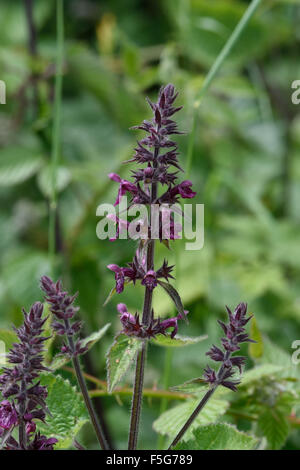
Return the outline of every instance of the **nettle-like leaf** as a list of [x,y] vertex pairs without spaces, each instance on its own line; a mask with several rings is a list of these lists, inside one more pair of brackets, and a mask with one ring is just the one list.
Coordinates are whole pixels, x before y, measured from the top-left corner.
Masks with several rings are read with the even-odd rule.
[[113,343],[109,349],[107,355],[107,380],[108,390],[110,394],[120,381],[134,361],[138,352],[142,346],[142,341],[135,338],[130,338],[123,334],[119,334],[115,339]]
[[272,450],[277,450],[281,448],[284,444],[288,436],[289,432],[289,424],[286,418],[282,412],[277,408],[271,408],[267,409],[261,414],[259,418],[258,423],[259,428],[263,434],[266,438],[268,443],[268,448]]
[[87,413],[81,394],[77,391],[76,387],[72,386],[68,380],[64,380],[62,377],[51,374],[43,374],[41,377],[41,384],[47,387],[48,391],[47,404],[52,416],[47,416],[46,423],[38,423],[38,430],[48,437],[54,437],[58,439],[55,449],[66,449],[70,447],[74,439],[84,424],[89,421]]
[[249,386],[251,384],[259,381],[263,379],[268,377],[272,377],[277,375],[284,370],[283,366],[279,366],[272,364],[263,364],[263,365],[253,368],[244,373],[242,377],[242,381],[239,387]]
[[8,147],[1,150],[0,165],[0,184],[3,186],[10,186],[22,183],[31,177],[39,170],[43,163],[43,157],[41,154],[39,149],[30,149],[23,146],[17,146],[13,147]]
[[[88,336],[82,340],[82,344],[83,346],[87,346],[89,351],[103,336],[104,336],[111,324],[109,323],[104,326],[104,327]],[[53,359],[49,367],[52,371],[54,371],[62,367],[66,364],[71,360],[67,355],[59,354],[57,354]]]
[[181,347],[188,346],[194,344],[196,344],[206,339],[209,336],[205,335],[196,337],[190,337],[178,335],[175,335],[177,336],[173,338],[172,339],[170,334],[162,335],[164,334],[159,334],[153,339],[151,339],[151,342],[156,345],[166,347]]
[[252,450],[257,446],[258,440],[238,430],[233,426],[226,423],[218,423],[194,429],[193,438],[187,442],[181,442],[176,446],[175,450]]
[[204,387],[206,391],[210,388],[209,387],[206,381],[202,378],[201,377],[197,377],[197,378],[192,379],[181,384],[171,387],[171,391],[181,392],[189,394],[197,394],[200,392],[204,391]]
[[176,307],[179,314],[182,315],[182,319],[186,320],[187,321],[183,305],[180,297],[176,289],[170,284],[166,282],[159,280],[158,281],[159,285],[166,291],[174,303]]
[[[161,434],[169,436],[171,438],[175,437],[197,406],[199,404],[200,398],[196,399],[188,400],[184,403],[176,406],[165,412],[154,422],[153,427],[155,431]],[[218,418],[224,414],[229,406],[229,402],[221,399],[212,397],[192,424],[183,437],[183,440],[187,441],[193,438],[193,430],[201,426],[205,426],[215,422]],[[203,392],[202,397],[205,392]]]

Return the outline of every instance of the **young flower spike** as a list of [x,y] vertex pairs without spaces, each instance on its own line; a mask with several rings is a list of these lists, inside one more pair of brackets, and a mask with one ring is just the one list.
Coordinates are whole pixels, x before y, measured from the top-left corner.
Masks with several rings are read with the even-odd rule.
[[[1,445],[1,437],[4,443],[4,448],[10,450],[31,450],[29,449],[39,450],[34,444],[38,438],[39,434],[35,434],[36,428],[36,421],[39,420],[44,422],[48,411],[46,404],[47,390],[46,386],[41,386],[38,379],[41,372],[49,370],[43,364],[43,344],[49,338],[42,336],[43,328],[47,318],[43,318],[43,306],[40,302],[36,302],[31,308],[29,314],[23,309],[24,319],[24,323],[19,329],[14,329],[20,342],[14,343],[8,354],[8,362],[13,367],[5,367],[0,378],[0,391],[5,399],[0,404],[0,443]],[[48,439],[44,435],[43,438],[48,441],[47,449],[52,450],[54,445],[58,440],[54,438]],[[12,435],[15,426],[19,428],[19,440],[17,441]]]
[[233,353],[240,349],[240,344],[244,342],[254,342],[245,331],[245,326],[252,317],[246,317],[247,313],[247,304],[243,303],[240,303],[235,310],[233,314],[228,307],[226,307],[229,319],[228,324],[218,321],[222,328],[226,336],[220,339],[224,350],[223,351],[214,345],[212,347],[206,354],[211,357],[212,360],[222,363],[218,373],[213,376],[209,367],[205,370],[204,379],[208,383],[213,386],[223,385],[223,386],[235,391],[239,381],[233,380],[229,380],[234,374],[234,367],[237,367],[241,373],[245,360],[245,358],[241,356],[232,356]]
[[244,342],[255,342],[248,335],[245,330],[246,325],[253,316],[247,316],[247,304],[241,302],[233,312],[226,306],[229,319],[228,323],[219,322],[226,336],[221,339],[223,350],[213,344],[210,350],[206,353],[213,361],[221,363],[217,372],[208,365],[204,370],[203,379],[209,385],[209,389],[203,397],[196,408],[181,429],[169,447],[169,449],[175,447],[194,421],[211,397],[219,385],[229,389],[235,392],[240,381],[231,379],[235,374],[234,368],[238,367],[240,374],[246,359],[242,356],[233,356],[233,353],[240,349],[240,344]]
[[[51,312],[55,319],[52,324],[53,330],[59,335],[65,337],[65,342],[61,349],[61,353],[67,355],[72,361],[82,395],[92,423],[94,427],[97,438],[102,449],[108,450],[109,448],[97,417],[95,413],[81,369],[80,363],[78,357],[87,352],[88,348],[82,344],[82,341],[77,337],[82,328],[82,323],[79,321],[73,322],[74,317],[80,308],[73,305],[78,294],[71,296],[68,292],[63,290],[61,281],[53,282],[48,276],[42,276],[40,283],[41,288],[45,295],[45,299],[49,304]],[[52,443],[44,441],[44,436],[40,436],[34,445],[39,446],[46,447]]]

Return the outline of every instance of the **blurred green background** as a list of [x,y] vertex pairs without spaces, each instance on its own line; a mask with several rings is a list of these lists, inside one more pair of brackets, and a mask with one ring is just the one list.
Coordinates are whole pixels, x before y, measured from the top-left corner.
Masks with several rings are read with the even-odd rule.
[[[176,264],[176,283],[189,314],[190,325],[180,325],[180,333],[194,335],[208,334],[208,339],[200,344],[177,350],[172,354],[172,373],[163,375],[164,349],[152,345],[148,357],[146,387],[165,388],[199,376],[206,361],[204,353],[221,334],[215,319],[225,317],[224,304],[234,307],[240,301],[248,302],[249,310],[254,313],[260,341],[264,338],[264,351],[248,362],[262,361],[271,349],[274,364],[284,361],[289,367],[293,341],[300,339],[300,158],[300,107],[291,103],[291,83],[300,77],[299,44],[300,5],[298,1],[265,0],[235,46],[199,108],[194,152],[190,176],[197,192],[196,202],[205,204],[205,245],[201,251],[185,251],[182,240],[169,252],[161,245],[157,251],[157,260],[166,257]],[[125,302],[133,312],[142,308],[143,289],[130,287],[103,308],[103,303],[114,283],[112,273],[105,267],[111,263],[122,265],[131,260],[135,249],[134,241],[99,241],[96,236],[96,208],[100,203],[115,201],[116,187],[106,176],[112,170],[128,177],[130,168],[121,163],[131,157],[137,136],[129,127],[151,116],[144,97],[154,98],[161,85],[171,81],[180,92],[178,102],[185,106],[178,116],[179,128],[188,134],[178,138],[181,164],[185,168],[194,102],[207,72],[249,3],[241,0],[67,0],[65,4],[65,57],[63,87],[62,148],[57,178],[59,201],[56,232],[57,244],[57,272],[71,291],[79,291],[78,301],[87,334],[111,321],[110,331],[85,360],[86,371],[105,380],[105,352],[120,327],[116,309],[117,302]],[[38,282],[40,276],[49,272],[48,249],[48,217],[54,81],[56,49],[55,2],[40,0],[34,2],[34,26],[37,38],[31,40],[23,2],[2,0],[0,24],[0,78],[7,84],[7,105],[0,105],[0,248],[0,329],[21,322],[21,308],[41,298]],[[126,447],[130,407],[129,397],[103,397],[97,407],[102,407],[111,431],[111,438],[118,447]],[[151,425],[165,405],[158,399],[144,400],[141,448],[155,448],[158,439]],[[296,399],[286,415],[288,430],[279,447],[300,448],[299,423]],[[155,312],[162,316],[172,315],[172,306],[164,293],[155,292]],[[92,432],[87,426],[80,439],[90,447],[95,445]],[[130,386],[131,376],[123,382]],[[293,384],[294,395],[298,386]]]

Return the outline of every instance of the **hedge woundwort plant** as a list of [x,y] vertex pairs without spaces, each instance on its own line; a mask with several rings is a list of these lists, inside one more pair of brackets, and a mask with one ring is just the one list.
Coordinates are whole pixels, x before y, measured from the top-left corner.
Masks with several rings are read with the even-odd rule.
[[[166,335],[166,330],[172,327],[171,339],[176,335],[178,328],[177,324],[179,319],[184,319],[188,312],[183,309],[179,295],[169,283],[173,266],[169,266],[166,260],[159,269],[155,269],[154,262],[155,239],[151,238],[153,232],[152,205],[161,207],[159,223],[159,240],[169,246],[169,240],[177,239],[177,228],[172,214],[168,213],[169,230],[166,229],[164,214],[180,197],[191,199],[197,194],[191,189],[192,183],[188,180],[178,183],[178,171],[172,171],[172,167],[182,171],[178,161],[177,144],[168,136],[179,133],[176,123],[170,118],[182,108],[173,106],[177,95],[173,85],[170,84],[160,90],[157,103],[148,102],[153,112],[152,121],[145,121],[134,129],[144,130],[148,135],[138,142],[133,159],[129,160],[145,167],[132,171],[133,182],[123,179],[117,174],[109,174],[110,179],[119,183],[119,190],[115,205],[120,204],[122,197],[129,192],[131,198],[130,205],[141,204],[150,207],[150,223],[146,227],[147,238],[145,235],[145,227],[140,228],[143,234],[132,262],[125,267],[111,264],[107,267],[115,273],[116,293],[122,293],[125,283],[140,281],[145,288],[142,319],[138,314],[133,315],[129,313],[125,304],[121,303],[118,307],[124,334],[138,338],[142,341],[141,349],[137,356],[130,425],[128,449],[136,449],[137,443],[141,410],[147,342],[158,334]],[[237,381],[231,380],[234,365],[240,368],[244,362],[244,357],[232,357],[232,353],[240,348],[238,344],[250,340],[243,328],[250,318],[246,318],[246,304],[239,304],[233,315],[229,309],[229,325],[220,322],[226,336],[222,341],[225,353],[215,346],[207,353],[213,360],[223,362],[217,373],[207,366],[203,379],[211,385],[209,390],[171,445],[175,446],[204,406],[217,387],[221,385],[236,390]],[[152,305],[153,291],[160,284],[171,296],[179,310],[177,316],[163,321],[155,317]],[[117,236],[122,229],[122,221],[117,219]],[[159,193],[159,184],[164,188]],[[161,282],[162,277],[168,282]]]
[[[182,227],[174,221],[174,205],[180,198],[191,199],[196,195],[189,180],[176,181],[181,170],[178,160],[177,144],[170,139],[170,135],[179,133],[175,122],[171,117],[182,108],[173,106],[177,95],[173,85],[169,84],[160,90],[157,103],[148,100],[154,116],[135,128],[148,132],[147,136],[138,142],[131,162],[142,166],[132,171],[133,181],[128,181],[113,173],[108,176],[120,185],[115,205],[119,205],[123,197],[128,193],[131,197],[129,206],[139,204],[150,209],[150,223],[145,218],[141,218],[137,249],[133,259],[125,268],[112,263],[108,267],[115,275],[115,289],[118,294],[122,293],[127,283],[141,283],[145,290],[142,315],[130,313],[124,302],[117,305],[122,327],[121,333],[141,343],[137,353],[128,445],[129,449],[134,450],[137,446],[142,400],[147,347],[149,340],[159,335],[169,335],[171,339],[175,339],[178,329],[178,321],[186,319],[188,311],[184,310],[179,294],[170,283],[174,266],[169,266],[166,259],[157,269],[154,262],[155,240],[168,246],[178,238]],[[0,405],[0,432],[1,448],[8,449],[41,450],[53,448],[57,441],[54,437],[48,438],[36,431],[36,420],[44,421],[49,411],[46,404],[47,390],[39,381],[40,372],[49,370],[43,363],[43,345],[48,338],[41,335],[47,318],[43,318],[43,305],[37,301],[32,307],[29,314],[24,311],[25,322],[16,332],[20,342],[14,344],[8,355],[8,361],[13,367],[5,367],[0,378],[0,389],[3,399]],[[102,450],[109,448],[92,404],[78,358],[87,351],[87,346],[78,336],[82,328],[82,322],[73,320],[80,307],[73,306],[77,295],[70,296],[63,288],[60,281],[54,282],[47,276],[42,276],[40,285],[51,312],[53,332],[65,339],[60,352],[73,362],[74,369],[83,398]],[[219,386],[235,391],[239,382],[235,377],[235,368],[241,372],[246,358],[234,355],[242,343],[251,341],[244,328],[252,316],[247,317],[247,305],[241,302],[233,312],[227,307],[228,323],[219,322],[224,332],[221,348],[213,345],[207,354],[213,361],[221,363],[217,371],[207,365],[202,379],[208,386],[208,390],[169,447],[174,448]],[[156,316],[152,306],[153,291],[161,286],[174,301],[178,314],[172,318],[161,319]],[[158,236],[152,238],[153,228],[158,219],[153,219],[152,206],[159,207]],[[115,240],[124,228],[123,221],[116,217],[117,229]],[[78,443],[77,448],[82,448]]]
[[[0,447],[10,450],[52,450],[57,438],[47,438],[36,431],[36,420],[44,421],[48,412],[46,404],[47,388],[41,385],[38,379],[41,372],[49,370],[43,364],[43,344],[49,338],[42,336],[43,328],[47,318],[42,318],[43,306],[40,302],[36,302],[27,314],[24,310],[24,324],[19,328],[15,330],[20,342],[13,344],[8,356],[8,362],[13,366],[10,368],[6,367],[0,377],[0,392],[5,399],[0,405]],[[18,428],[18,440],[12,436],[14,428]]]

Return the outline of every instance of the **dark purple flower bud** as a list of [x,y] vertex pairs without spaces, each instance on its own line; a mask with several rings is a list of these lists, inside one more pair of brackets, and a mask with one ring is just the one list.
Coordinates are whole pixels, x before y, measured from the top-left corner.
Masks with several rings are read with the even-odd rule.
[[168,281],[170,278],[173,279],[175,278],[171,275],[172,269],[173,271],[174,266],[168,266],[168,264],[167,260],[164,260],[162,267],[157,270],[156,275],[157,273],[157,278],[164,278]]
[[28,421],[25,426],[26,432],[26,434],[30,434],[36,431],[36,424],[34,422],[30,421]]
[[203,373],[204,380],[208,383],[212,385],[217,383],[217,378],[216,374],[214,370],[208,366],[204,370],[204,375]]
[[9,401],[5,400],[0,403],[0,426],[2,429],[9,430],[18,423],[18,415],[16,410],[12,404]]
[[219,362],[222,362],[224,359],[224,354],[219,348],[214,345],[213,345],[211,349],[205,354],[209,356],[210,356],[212,360]]

